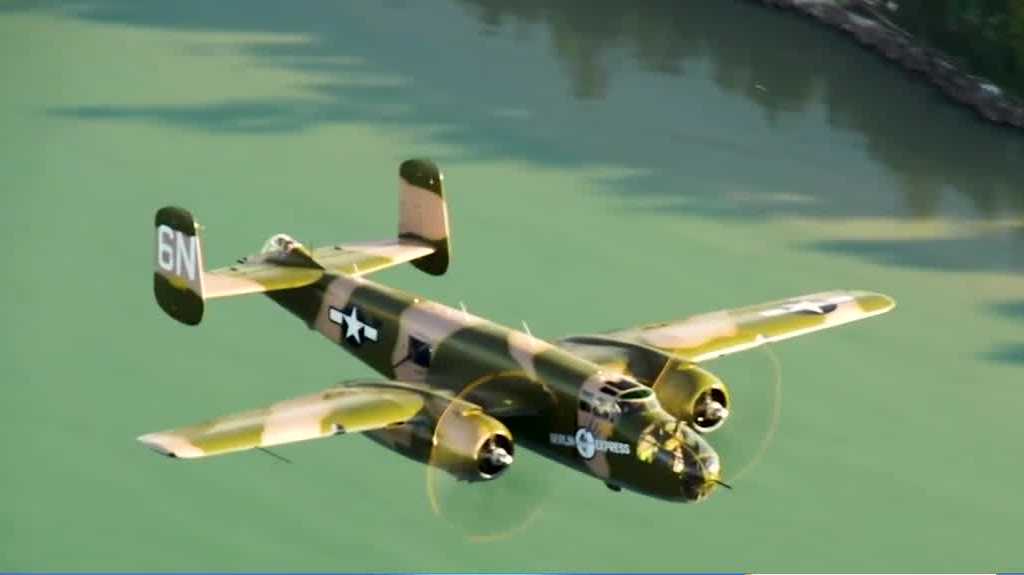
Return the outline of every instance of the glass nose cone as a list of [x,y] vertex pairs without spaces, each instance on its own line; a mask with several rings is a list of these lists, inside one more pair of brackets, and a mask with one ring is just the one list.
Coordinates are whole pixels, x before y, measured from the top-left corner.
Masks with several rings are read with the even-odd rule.
[[718,456],[702,439],[699,443],[691,443],[691,448],[686,454],[683,473],[681,479],[683,497],[689,501],[698,501],[708,497],[718,484],[721,474],[721,464]]

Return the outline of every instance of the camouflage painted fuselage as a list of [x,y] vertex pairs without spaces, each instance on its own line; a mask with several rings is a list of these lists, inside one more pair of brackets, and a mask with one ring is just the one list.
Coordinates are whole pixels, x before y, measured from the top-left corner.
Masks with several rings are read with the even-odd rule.
[[[706,497],[720,473],[717,456],[706,442],[686,424],[670,416],[649,392],[634,400],[616,400],[609,382],[621,376],[558,346],[476,316],[362,278],[327,274],[317,284],[266,294],[316,330],[390,380],[422,385],[473,401],[508,426],[518,444],[615,486],[666,499],[688,501]],[[399,426],[366,432],[373,440],[424,463],[430,458],[437,413],[424,410],[423,416]]]
[[884,313],[896,305],[892,298],[873,292],[843,290],[829,291],[600,334],[564,338],[555,345],[480,318],[364,279],[366,274],[407,262],[430,275],[444,275],[451,261],[450,229],[442,175],[433,161],[413,158],[400,164],[398,233],[395,239],[307,248],[286,234],[274,234],[260,253],[223,268],[206,270],[197,223],[189,211],[172,205],[158,210],[154,222],[154,295],[162,310],[187,326],[201,323],[207,300],[262,292],[384,376],[387,381],[349,381],[339,387],[185,427],[139,436],[140,443],[168,457],[192,459],[360,431],[394,451],[470,482],[494,479],[513,463],[516,442],[613,486],[671,500],[692,501],[706,497],[720,481],[722,471],[718,456],[701,436],[723,425],[732,407],[726,385],[698,363]]

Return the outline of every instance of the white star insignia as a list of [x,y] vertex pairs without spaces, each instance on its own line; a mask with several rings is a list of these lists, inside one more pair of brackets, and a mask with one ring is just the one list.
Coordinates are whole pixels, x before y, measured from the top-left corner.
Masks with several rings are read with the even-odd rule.
[[773,317],[793,313],[799,313],[804,312],[819,315],[824,315],[833,311],[838,304],[854,299],[849,296],[838,296],[824,301],[802,300],[785,303],[779,307],[762,311],[760,315],[767,317]]
[[329,308],[328,319],[343,329],[345,339],[350,339],[357,345],[362,344],[364,336],[366,340],[377,342],[378,338],[378,330],[360,320],[358,316],[358,308],[352,306],[351,311],[347,314],[342,310],[332,307]]

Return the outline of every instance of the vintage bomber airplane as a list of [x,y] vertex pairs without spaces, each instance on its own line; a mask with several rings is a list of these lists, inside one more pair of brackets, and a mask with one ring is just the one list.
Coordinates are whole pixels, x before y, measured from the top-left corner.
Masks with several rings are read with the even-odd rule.
[[427,159],[401,163],[398,238],[391,240],[336,245],[309,249],[283,233],[270,238],[259,255],[244,258],[235,265],[211,271],[204,269],[198,226],[189,212],[171,206],[157,211],[154,286],[157,303],[172,317],[190,326],[200,323],[207,299],[265,292],[271,299],[382,375],[384,379],[350,381],[318,393],[188,427],[140,436],[141,443],[170,457],[195,458],[361,431],[389,449],[468,481],[494,480],[513,463],[516,443],[601,480],[616,490],[623,488],[672,501],[701,501],[721,482],[722,464],[704,436],[723,425],[731,410],[729,389],[700,362],[883,313],[895,306],[885,295],[861,291],[832,291],[597,335],[570,337],[551,343],[473,315],[364,279],[372,272],[408,261],[428,274],[441,275],[448,269],[451,254],[447,209],[439,169]]

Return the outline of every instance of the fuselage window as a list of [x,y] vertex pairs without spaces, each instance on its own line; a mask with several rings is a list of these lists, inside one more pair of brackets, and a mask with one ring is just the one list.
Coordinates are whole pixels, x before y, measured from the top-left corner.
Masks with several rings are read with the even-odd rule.
[[597,395],[592,397],[588,403],[590,407],[589,411],[594,415],[601,418],[609,420],[614,420],[620,411],[614,399],[601,395]]
[[409,356],[412,362],[420,367],[429,368],[432,360],[432,349],[428,343],[410,335],[409,340]]
[[604,393],[596,394],[588,390],[583,390],[579,402],[579,409],[584,412],[593,414],[595,416],[603,419],[612,420],[618,415],[618,409],[614,399],[607,397]]

